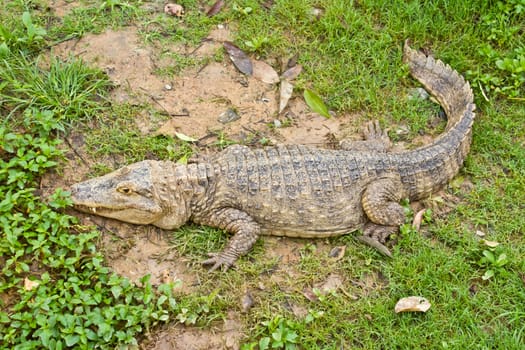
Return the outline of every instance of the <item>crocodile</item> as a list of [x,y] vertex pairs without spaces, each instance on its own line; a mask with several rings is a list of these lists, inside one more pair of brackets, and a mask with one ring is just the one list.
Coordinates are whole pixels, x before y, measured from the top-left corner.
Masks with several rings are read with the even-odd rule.
[[75,184],[71,188],[72,200],[78,210],[135,224],[151,224],[164,229],[176,229],[189,221],[222,229],[233,234],[223,251],[211,254],[202,264],[211,265],[210,270],[228,270],[240,256],[247,254],[260,235],[272,235],[308,238],[337,236],[360,230],[364,241],[379,248],[405,222],[405,211],[399,201],[406,198],[413,201],[426,198],[442,188],[458,173],[470,148],[475,106],[471,87],[459,73],[443,62],[410,47],[407,40],[403,50],[403,59],[412,74],[439,103],[446,113],[448,120],[444,132],[427,145],[414,149],[395,152],[389,151],[391,143],[386,132],[381,129],[377,121],[369,122],[364,131],[364,140],[344,143],[339,150],[323,149],[305,145],[280,145],[254,149],[241,145],[233,145],[216,154],[183,164],[166,161],[146,160],[126,166],[106,175]]

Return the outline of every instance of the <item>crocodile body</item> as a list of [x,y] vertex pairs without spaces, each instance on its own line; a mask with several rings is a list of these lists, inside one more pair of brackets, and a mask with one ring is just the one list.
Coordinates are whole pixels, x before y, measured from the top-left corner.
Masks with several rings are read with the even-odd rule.
[[137,224],[152,224],[165,229],[175,229],[189,221],[221,228],[234,234],[224,251],[213,255],[203,263],[212,265],[212,269],[230,267],[239,256],[247,253],[261,234],[295,237],[328,237],[362,229],[365,237],[381,243],[405,221],[404,211],[399,201],[404,198],[415,200],[424,198],[440,189],[457,174],[469,150],[474,116],[473,93],[468,83],[454,70],[440,61],[412,49],[405,43],[404,58],[412,74],[436,98],[447,114],[448,120],[446,131],[430,144],[410,151],[388,152],[390,141],[377,122],[370,123],[365,130],[365,140],[346,144],[342,150],[329,150],[300,145],[286,145],[256,149],[235,145],[203,161],[182,165],[171,162],[148,160],[130,165],[109,174],[77,184],[72,187],[72,197],[76,207],[80,210]]

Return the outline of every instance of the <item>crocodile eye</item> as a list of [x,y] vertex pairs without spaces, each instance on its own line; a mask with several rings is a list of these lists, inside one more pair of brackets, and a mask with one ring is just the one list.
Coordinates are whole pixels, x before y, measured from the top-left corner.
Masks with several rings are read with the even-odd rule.
[[122,185],[124,186],[119,186],[117,187],[117,191],[124,194],[130,194],[134,191],[128,186]]

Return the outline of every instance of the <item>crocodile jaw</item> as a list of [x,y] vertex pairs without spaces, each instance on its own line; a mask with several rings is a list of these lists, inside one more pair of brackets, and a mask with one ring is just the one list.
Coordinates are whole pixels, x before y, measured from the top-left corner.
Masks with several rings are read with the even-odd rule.
[[158,220],[165,214],[155,193],[151,167],[149,162],[145,161],[128,166],[103,176],[75,184],[71,188],[71,197],[75,208],[80,211],[101,216],[107,217],[134,224],[151,224]]
[[159,218],[160,211],[154,211],[135,208],[130,207],[114,208],[105,207],[97,205],[89,205],[83,204],[74,197],[73,198],[74,208],[79,211],[100,216],[111,218],[134,224],[151,224]]

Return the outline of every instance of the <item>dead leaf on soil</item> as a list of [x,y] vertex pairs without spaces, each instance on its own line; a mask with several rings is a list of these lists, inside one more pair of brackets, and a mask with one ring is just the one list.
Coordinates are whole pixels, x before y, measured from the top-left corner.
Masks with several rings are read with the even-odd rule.
[[336,274],[330,274],[324,282],[318,283],[314,285],[312,289],[305,289],[302,294],[309,300],[316,303],[319,299],[314,290],[318,290],[320,295],[326,295],[334,292],[341,288],[343,284],[343,278]]
[[182,17],[184,14],[184,9],[181,5],[172,3],[169,3],[165,5],[164,10],[165,13],[170,15],[178,17]]
[[254,304],[254,300],[252,295],[249,291],[245,291],[247,292],[242,296],[241,303],[241,308],[243,312],[247,312],[252,308]]
[[29,291],[33,289],[38,287],[40,283],[41,282],[30,280],[30,279],[26,277],[24,280],[24,289],[27,291]]
[[247,55],[247,54],[230,41],[224,41],[223,45],[231,60],[237,69],[242,73],[248,75],[252,75],[253,71],[252,61]]
[[186,135],[182,133],[176,132],[174,132],[175,136],[181,140],[187,142],[197,142],[198,140],[196,139]]
[[279,82],[280,80],[278,73],[274,69],[273,67],[266,63],[262,61],[255,60],[252,61],[253,71],[253,77],[265,83],[270,84],[274,84]]
[[482,242],[487,246],[491,248],[494,248],[500,245],[500,243],[499,242],[486,240],[483,239]]
[[302,65],[298,64],[288,69],[284,72],[282,73],[281,77],[283,80],[287,80],[290,81],[295,79],[302,71]]
[[346,248],[345,244],[344,246],[339,246],[335,247],[330,251],[329,256],[335,260],[337,261],[343,258],[345,254]]
[[412,224],[412,227],[417,231],[419,231],[423,218],[423,214],[425,213],[426,209],[420,209],[422,210],[418,211],[414,217]]
[[477,229],[476,234],[478,237],[484,237],[486,235],[485,232],[478,230]]
[[395,313],[404,312],[426,312],[431,306],[430,302],[426,298],[419,296],[412,296],[408,297],[402,298],[395,304]]
[[280,96],[279,113],[281,113],[286,107],[291,97],[293,92],[294,86],[293,84],[286,80],[282,80],[280,85]]
[[217,0],[213,5],[208,11],[206,14],[209,17],[211,17],[215,15],[220,12],[224,5],[224,1],[222,0]]

